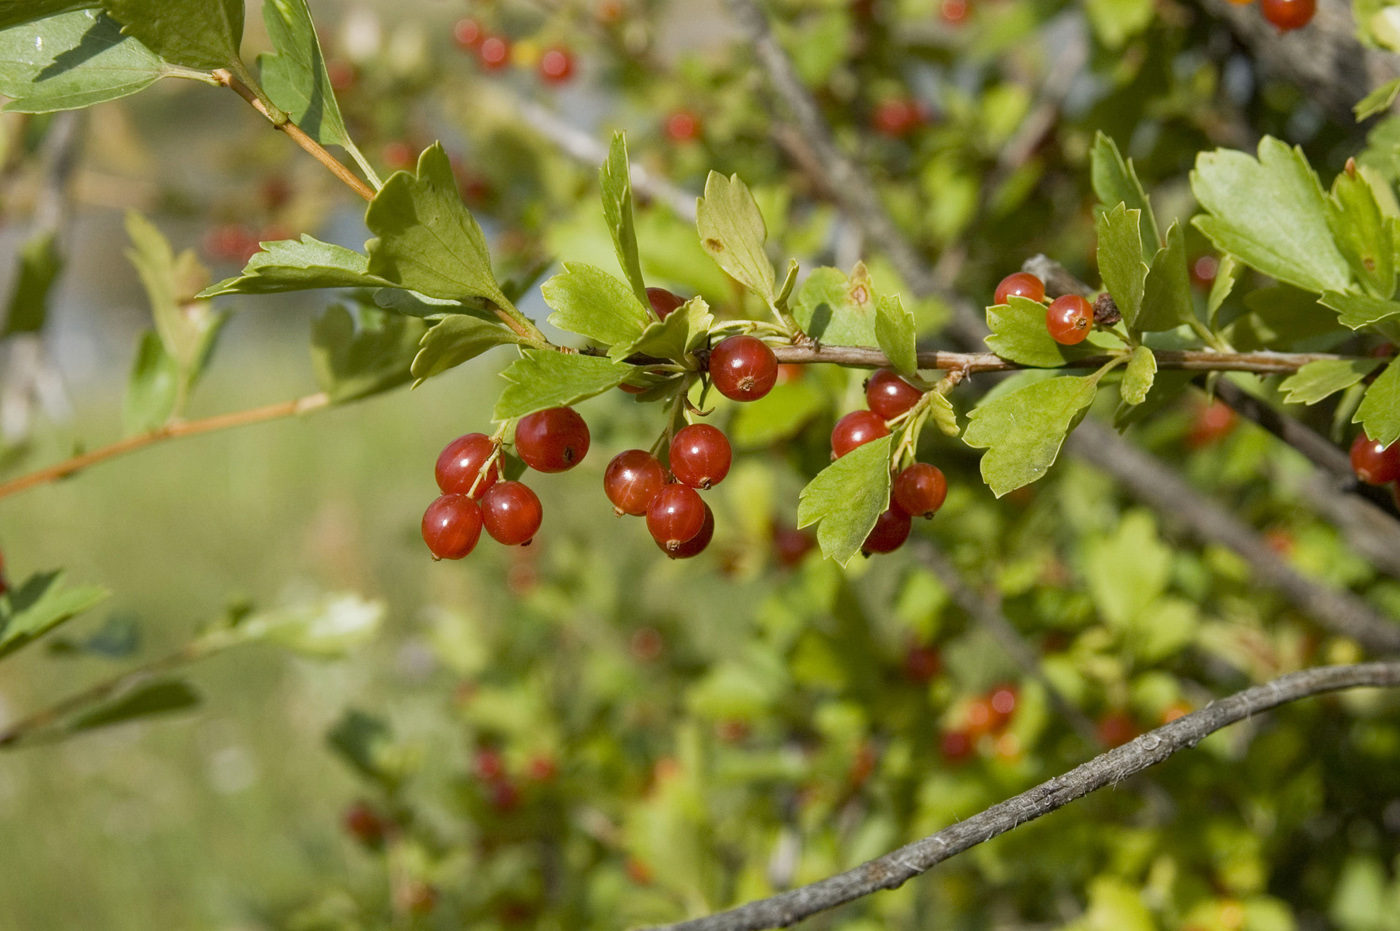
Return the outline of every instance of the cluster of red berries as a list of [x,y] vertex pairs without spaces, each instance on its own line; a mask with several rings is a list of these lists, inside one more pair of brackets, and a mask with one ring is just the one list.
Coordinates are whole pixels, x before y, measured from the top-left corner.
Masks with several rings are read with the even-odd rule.
[[[1084,341],[1092,330],[1095,320],[1094,305],[1080,295],[1069,294],[1057,298],[1050,302],[1046,311],[1046,327],[1053,339],[1063,345],[1075,345]],[[1016,272],[1003,279],[998,285],[995,292],[995,304],[1006,304],[1011,296],[1018,296],[1038,302],[1044,302],[1046,295],[1044,283],[1037,276],[1024,272]]]
[[[1316,0],[1260,0],[1260,10],[1265,19],[1283,33],[1304,27],[1310,23],[1316,13]],[[1254,0],[1230,0],[1239,5],[1247,5]]]
[[[461,559],[474,550],[483,528],[496,541],[508,546],[529,545],[542,523],[542,505],[533,490],[520,481],[499,481],[500,441],[479,433],[470,433],[451,441],[438,457],[434,473],[442,494],[428,508],[422,519],[422,536],[436,559]],[[515,451],[522,461],[537,472],[552,473],[567,471],[580,463],[588,452],[591,437],[586,423],[574,409],[562,406],[524,416],[516,424]]]
[[604,491],[618,515],[645,516],[648,531],[661,549],[672,559],[692,558],[702,552],[710,544],[715,528],[713,512],[698,493],[698,489],[709,489],[727,477],[732,461],[732,448],[723,432],[709,424],[691,424],[674,433],[669,450],[670,476],[657,458],[645,450],[630,449],[618,454],[609,464],[604,474]]
[[1381,485],[1396,483],[1395,494],[1400,502],[1400,442],[1385,446],[1369,438],[1364,431],[1356,437],[1350,450],[1350,461],[1354,472],[1359,480],[1368,484]]
[[1019,742],[1012,736],[1004,733],[1015,710],[1018,700],[1018,692],[1013,684],[995,687],[991,692],[973,699],[963,709],[958,726],[944,731],[941,737],[940,748],[944,757],[951,762],[958,762],[966,759],[974,753],[981,738],[985,736],[997,737],[996,750],[1001,756],[1014,757],[1020,752]]
[[[483,69],[493,72],[503,70],[511,64],[512,48],[510,37],[489,32],[478,20],[467,18],[456,22],[453,32],[454,40],[462,50],[474,53]],[[537,73],[547,84],[562,85],[567,83],[574,77],[575,63],[572,51],[565,46],[556,45],[548,48],[541,54],[536,64]]]

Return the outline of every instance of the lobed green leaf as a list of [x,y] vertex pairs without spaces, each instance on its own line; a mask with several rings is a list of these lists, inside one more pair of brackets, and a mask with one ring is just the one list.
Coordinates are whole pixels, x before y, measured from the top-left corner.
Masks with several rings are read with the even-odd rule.
[[689,354],[704,346],[714,319],[705,300],[697,296],[675,310],[663,321],[651,322],[638,338],[630,344],[616,344],[608,355],[617,362],[635,353],[675,361],[682,364],[690,364]]
[[123,403],[123,424],[128,435],[149,432],[164,426],[176,411],[180,393],[180,375],[178,363],[168,352],[156,330],[145,330],[139,342]]
[[455,314],[441,319],[422,335],[417,353],[412,360],[411,373],[418,383],[472,359],[498,346],[523,343],[522,338],[504,326],[468,315]]
[[1055,341],[1046,327],[1046,306],[1040,303],[1018,295],[1012,295],[1006,305],[994,305],[987,308],[987,323],[992,332],[984,341],[990,350],[1005,359],[1024,365],[1047,368],[1060,367],[1075,359],[1101,351],[1092,345],[1064,346]]
[[1127,208],[1123,202],[1111,209],[1101,212],[1096,219],[1097,245],[1097,262],[1103,283],[1130,327],[1134,326],[1141,308],[1148,268],[1143,259],[1143,244],[1141,236],[1141,210]]
[[343,120],[306,0],[263,0],[263,18],[275,51],[258,56],[262,87],[275,104],[287,113],[300,128],[322,145],[336,145],[350,150],[353,145]]
[[1400,314],[1400,302],[1352,292],[1328,292],[1323,293],[1319,299],[1319,303],[1339,312],[1339,323],[1353,330],[1374,325]]
[[1122,202],[1128,210],[1139,210],[1140,237],[1144,259],[1149,259],[1161,244],[1162,240],[1150,202],[1137,176],[1131,160],[1124,160],[1115,142],[1100,131],[1096,135],[1091,154],[1091,175],[1092,185],[1099,201],[1107,209]]
[[326,243],[305,234],[298,240],[284,240],[261,243],[261,250],[250,258],[241,275],[228,278],[201,291],[196,297],[207,298],[230,294],[267,294],[316,289],[349,287],[396,288],[395,284],[368,272],[368,258],[350,249]]
[[96,9],[81,9],[11,28],[3,26],[6,11],[0,11],[0,94],[13,98],[3,109],[13,111],[39,113],[82,108],[135,94],[173,72],[171,65],[132,36],[124,35],[119,24]]
[[123,32],[134,37],[168,62],[200,70],[234,67],[238,62],[244,24],[244,0],[103,0],[103,6],[112,18],[123,24]]
[[1357,279],[1370,294],[1380,298],[1389,298],[1395,293],[1396,257],[1397,244],[1391,219],[1384,215],[1370,184],[1359,174],[1344,171],[1335,178],[1330,195],[1326,202],[1328,222],[1337,245]]
[[1135,406],[1145,401],[1153,385],[1157,370],[1157,365],[1154,353],[1147,346],[1138,346],[1131,355],[1120,387],[1120,396],[1125,403]]
[[648,306],[635,227],[633,198],[630,179],[630,168],[624,133],[618,132],[613,135],[608,157],[600,171],[601,195],[604,214],[616,252],[619,264],[634,294],[644,307]]
[[822,470],[800,493],[797,524],[800,529],[817,523],[818,542],[825,556],[844,567],[858,553],[882,512],[889,506],[891,437],[883,437],[856,448]]
[[358,308],[358,318],[342,305],[331,307],[313,323],[311,353],[314,372],[318,383],[334,403],[342,403],[363,398],[389,390],[410,381],[413,376],[411,369],[428,325],[421,320],[366,307]]
[[1286,403],[1312,405],[1359,382],[1380,364],[1380,359],[1326,359],[1309,363],[1283,381],[1279,386]]
[[704,195],[697,201],[697,226],[702,246],[725,272],[770,304],[775,296],[775,271],[764,250],[767,232],[763,217],[749,188],[735,174],[728,179],[713,170],[707,178]]
[[879,347],[897,370],[906,375],[915,375],[918,367],[917,360],[915,322],[912,312],[904,307],[898,295],[881,295],[876,302],[875,330]]
[[1066,436],[1091,404],[1096,394],[1097,378],[1089,377],[1061,377],[1035,382],[982,405],[969,413],[963,440],[971,447],[988,449],[981,462],[981,474],[997,498],[1041,478],[1055,462]]
[[551,278],[541,286],[541,293],[547,305],[554,311],[548,321],[558,328],[584,336],[608,347],[634,344],[656,318],[651,312],[622,281],[598,268],[581,263],[565,262],[562,273]]
[[791,304],[792,313],[804,333],[816,340],[831,345],[857,346],[880,348],[877,324],[879,312],[879,299],[865,263],[857,263],[849,277],[837,268],[821,267],[812,270],[798,290]]
[[1353,418],[1353,422],[1362,424],[1368,437],[1376,442],[1388,446],[1400,439],[1400,366],[1391,363],[1368,388]]
[[1195,314],[1183,235],[1178,224],[1173,223],[1167,232],[1166,245],[1155,254],[1145,280],[1141,310],[1131,325],[1136,330],[1149,332],[1170,330],[1189,322]]
[[498,399],[492,418],[498,421],[519,417],[543,409],[574,404],[615,387],[623,382],[632,371],[632,367],[615,363],[601,357],[539,349],[528,349],[501,374],[509,384]]

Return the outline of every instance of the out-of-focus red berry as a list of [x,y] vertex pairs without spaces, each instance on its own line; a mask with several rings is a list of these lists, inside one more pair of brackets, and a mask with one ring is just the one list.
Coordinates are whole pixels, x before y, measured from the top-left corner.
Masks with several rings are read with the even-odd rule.
[[1200,449],[1218,443],[1232,432],[1237,422],[1237,415],[1229,406],[1218,400],[1199,407],[1186,438],[1186,444],[1193,449]]
[[677,110],[668,115],[665,121],[665,133],[673,142],[680,143],[692,142],[699,138],[701,131],[701,124],[698,116],[689,110]]
[[1096,733],[1101,743],[1111,748],[1127,743],[1137,737],[1140,732],[1137,725],[1130,715],[1122,711],[1113,711],[1102,716],[1096,724]]

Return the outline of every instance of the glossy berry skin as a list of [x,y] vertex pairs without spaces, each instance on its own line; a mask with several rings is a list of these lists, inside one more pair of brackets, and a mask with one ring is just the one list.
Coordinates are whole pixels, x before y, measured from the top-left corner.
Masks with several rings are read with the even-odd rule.
[[477,49],[478,58],[483,68],[489,71],[499,71],[509,66],[511,49],[509,40],[501,36],[490,36],[483,39]]
[[696,488],[708,489],[721,482],[728,474],[732,461],[732,450],[728,440],[722,431],[708,424],[691,424],[678,431],[672,441],[670,449],[670,463],[672,472],[678,482]]
[[882,369],[873,374],[864,387],[869,409],[887,421],[906,413],[922,398],[923,392],[906,381],[893,371],[888,369]]
[[521,418],[516,425],[515,444],[517,454],[531,468],[542,473],[554,473],[566,471],[581,463],[589,450],[591,439],[589,430],[583,418],[571,408],[559,407],[533,413]]
[[999,305],[1008,303],[1010,297],[1014,295],[1023,297],[1040,303],[1045,299],[1045,285],[1037,276],[1024,272],[1016,272],[1005,277],[998,285],[995,292],[995,303]]
[[1282,33],[1301,28],[1309,24],[1313,18],[1316,11],[1316,0],[1260,0],[1260,10],[1265,19],[1273,25]]
[[943,504],[947,494],[947,481],[941,470],[927,463],[915,463],[902,471],[894,480],[892,492],[894,503],[909,515],[932,518]]
[[536,534],[542,522],[542,506],[537,496],[528,486],[516,481],[500,482],[488,490],[481,500],[482,523],[490,536],[498,542],[508,546],[528,544]]
[[708,505],[704,505],[704,513],[703,522],[700,530],[694,537],[674,547],[669,547],[658,541],[658,545],[672,559],[687,559],[697,556],[707,548],[713,537],[715,526],[713,514]]
[[888,436],[890,432],[883,419],[877,414],[868,410],[858,410],[844,416],[834,427],[831,436],[831,443],[834,457],[839,458],[856,448],[881,437]]
[[881,514],[862,546],[862,551],[865,555],[890,553],[902,546],[909,536],[911,528],[911,519],[908,514],[895,505]]
[[652,310],[660,320],[664,320],[674,311],[684,305],[685,299],[664,288],[650,287],[645,290]]
[[481,433],[469,433],[454,440],[443,449],[436,462],[435,475],[438,486],[446,494],[469,494],[473,484],[476,483],[476,491],[471,497],[478,498],[499,479],[499,467],[494,462],[477,483],[481,468],[496,447],[491,438]]
[[559,85],[567,83],[572,79],[574,72],[574,59],[572,53],[565,47],[554,47],[545,51],[540,60],[538,67],[541,78],[550,84]]
[[1357,436],[1350,450],[1350,459],[1353,470],[1360,481],[1375,485],[1383,485],[1400,479],[1400,442],[1384,447],[1373,441],[1363,432]]
[[1046,316],[1047,329],[1054,340],[1063,345],[1074,345],[1084,341],[1092,328],[1094,316],[1093,306],[1084,298],[1077,295],[1064,295],[1051,302],[1047,309]]
[[645,450],[633,449],[620,453],[611,460],[605,471],[604,480],[605,493],[617,513],[636,516],[644,515],[651,501],[666,483],[665,470],[659,461]]
[[738,401],[755,401],[767,395],[777,381],[778,364],[772,349],[755,337],[744,335],[727,337],[712,349],[709,361],[710,378],[716,389],[727,398]]
[[676,552],[681,545],[693,539],[703,529],[707,508],[700,496],[694,489],[682,484],[668,484],[653,498],[646,512],[647,527],[652,536],[662,548],[669,552]]
[[473,499],[461,494],[449,494],[438,497],[426,510],[422,520],[421,529],[423,539],[436,559],[461,559],[468,555],[475,547],[479,539],[483,523],[481,510]]

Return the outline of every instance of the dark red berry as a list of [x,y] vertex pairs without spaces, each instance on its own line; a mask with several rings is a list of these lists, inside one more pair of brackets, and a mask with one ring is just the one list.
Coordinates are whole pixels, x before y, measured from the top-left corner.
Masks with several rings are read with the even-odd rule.
[[1094,318],[1093,306],[1083,297],[1076,295],[1064,295],[1051,302],[1047,309],[1046,318],[1047,329],[1054,340],[1063,345],[1073,345],[1083,342],[1087,337],[1092,327]]
[[568,82],[572,78],[574,71],[574,61],[572,53],[565,47],[553,47],[544,52],[539,62],[539,73],[544,80],[551,84],[560,85]]
[[708,424],[691,424],[676,433],[670,447],[670,464],[672,473],[680,483],[697,488],[707,489],[720,483],[729,472],[732,461],[732,450],[729,442],[722,431]]
[[498,750],[489,747],[478,750],[473,761],[473,768],[478,778],[487,782],[494,782],[503,778],[506,772],[504,758]]
[[775,556],[779,565],[785,568],[793,568],[800,564],[805,556],[815,548],[816,542],[814,535],[809,531],[788,527],[775,527],[773,531],[773,547]]
[[342,817],[342,823],[346,831],[358,841],[368,847],[377,847],[382,844],[386,831],[386,825],[383,819],[369,803],[362,801],[351,804],[345,811]]
[[485,36],[485,32],[479,21],[469,18],[458,21],[455,25],[453,31],[454,41],[464,50],[475,49],[480,46]]
[[496,484],[481,498],[481,515],[486,531],[498,542],[508,546],[528,544],[536,534],[542,522],[542,506],[537,496],[529,487],[518,481],[507,481]]
[[1316,0],[1259,0],[1262,16],[1282,33],[1301,28],[1309,24],[1316,13]]
[[885,420],[890,420],[907,412],[922,398],[923,392],[906,381],[893,371],[888,369],[878,370],[866,383],[865,391],[868,408]]
[[584,419],[570,407],[558,407],[529,414],[518,421],[515,434],[516,452],[527,465],[538,472],[555,473],[569,470],[583,461],[591,442],[590,432]]
[[526,764],[526,775],[535,782],[548,782],[553,780],[558,772],[558,764],[556,759],[548,754],[541,753],[531,757]]
[[755,401],[767,395],[777,381],[778,364],[772,349],[755,337],[744,335],[727,337],[712,349],[709,361],[710,377],[716,389],[727,398],[738,401]]
[[909,515],[932,518],[945,501],[947,492],[946,478],[940,469],[927,463],[915,463],[902,471],[893,481],[893,501]]
[[448,494],[438,497],[425,511],[421,525],[422,537],[436,559],[461,559],[473,550],[478,541],[483,524],[483,516],[476,502],[465,495]]
[[667,135],[672,141],[680,143],[693,141],[699,137],[701,130],[699,118],[693,112],[686,110],[679,110],[670,114],[665,121],[665,130]]
[[605,493],[619,515],[624,514],[638,516],[645,514],[651,501],[666,483],[665,470],[657,459],[644,450],[632,449],[620,453],[611,460],[605,471],[604,480]]
[[482,67],[489,71],[499,71],[509,66],[511,49],[509,40],[502,36],[489,36],[481,41],[477,49],[478,57]]
[[1106,714],[1100,718],[1096,725],[1096,733],[1101,743],[1110,748],[1119,746],[1135,739],[1140,733],[1138,726],[1131,716],[1121,711],[1114,711]]
[[862,551],[865,555],[890,553],[902,546],[909,536],[911,528],[911,519],[908,514],[895,505],[881,514],[862,547]]
[[1383,485],[1400,479],[1400,441],[1387,447],[1373,441],[1363,432],[1357,436],[1350,450],[1350,461],[1356,476],[1363,482],[1375,485]]
[[834,457],[839,458],[856,448],[881,437],[888,436],[890,432],[883,419],[876,413],[866,410],[858,410],[846,415],[837,422],[831,434],[831,441]]
[[481,468],[495,450],[495,444],[491,438],[481,433],[469,433],[454,440],[443,449],[436,462],[435,473],[437,483],[442,492],[450,494],[468,494],[476,482],[475,493],[471,496],[478,498],[499,479],[499,467],[494,461],[485,474],[481,476]]
[[650,287],[645,290],[652,310],[660,320],[664,320],[673,312],[685,304],[685,299],[664,288]]
[[904,672],[907,678],[914,682],[922,684],[931,681],[941,670],[941,657],[937,648],[929,645],[911,644],[906,651],[903,663]]
[[660,546],[669,552],[674,552],[683,544],[693,539],[703,529],[707,508],[700,496],[694,489],[682,484],[668,484],[657,493],[647,509],[646,516],[648,530]]
[[902,138],[910,134],[922,124],[924,117],[923,111],[918,102],[910,98],[889,98],[878,103],[872,117],[872,124],[876,131],[891,138]]
[[961,762],[971,756],[974,748],[972,736],[968,731],[960,729],[943,732],[940,741],[940,749],[944,758],[950,762]]
[[713,514],[707,503],[704,507],[703,522],[700,531],[692,538],[671,548],[658,540],[658,544],[671,559],[687,559],[698,555],[706,549],[713,537],[715,526]]
[[998,285],[995,292],[995,303],[999,305],[1007,304],[1011,295],[1020,296],[1038,302],[1043,301],[1045,296],[1045,285],[1037,276],[1024,272],[1016,272],[1005,277]]

